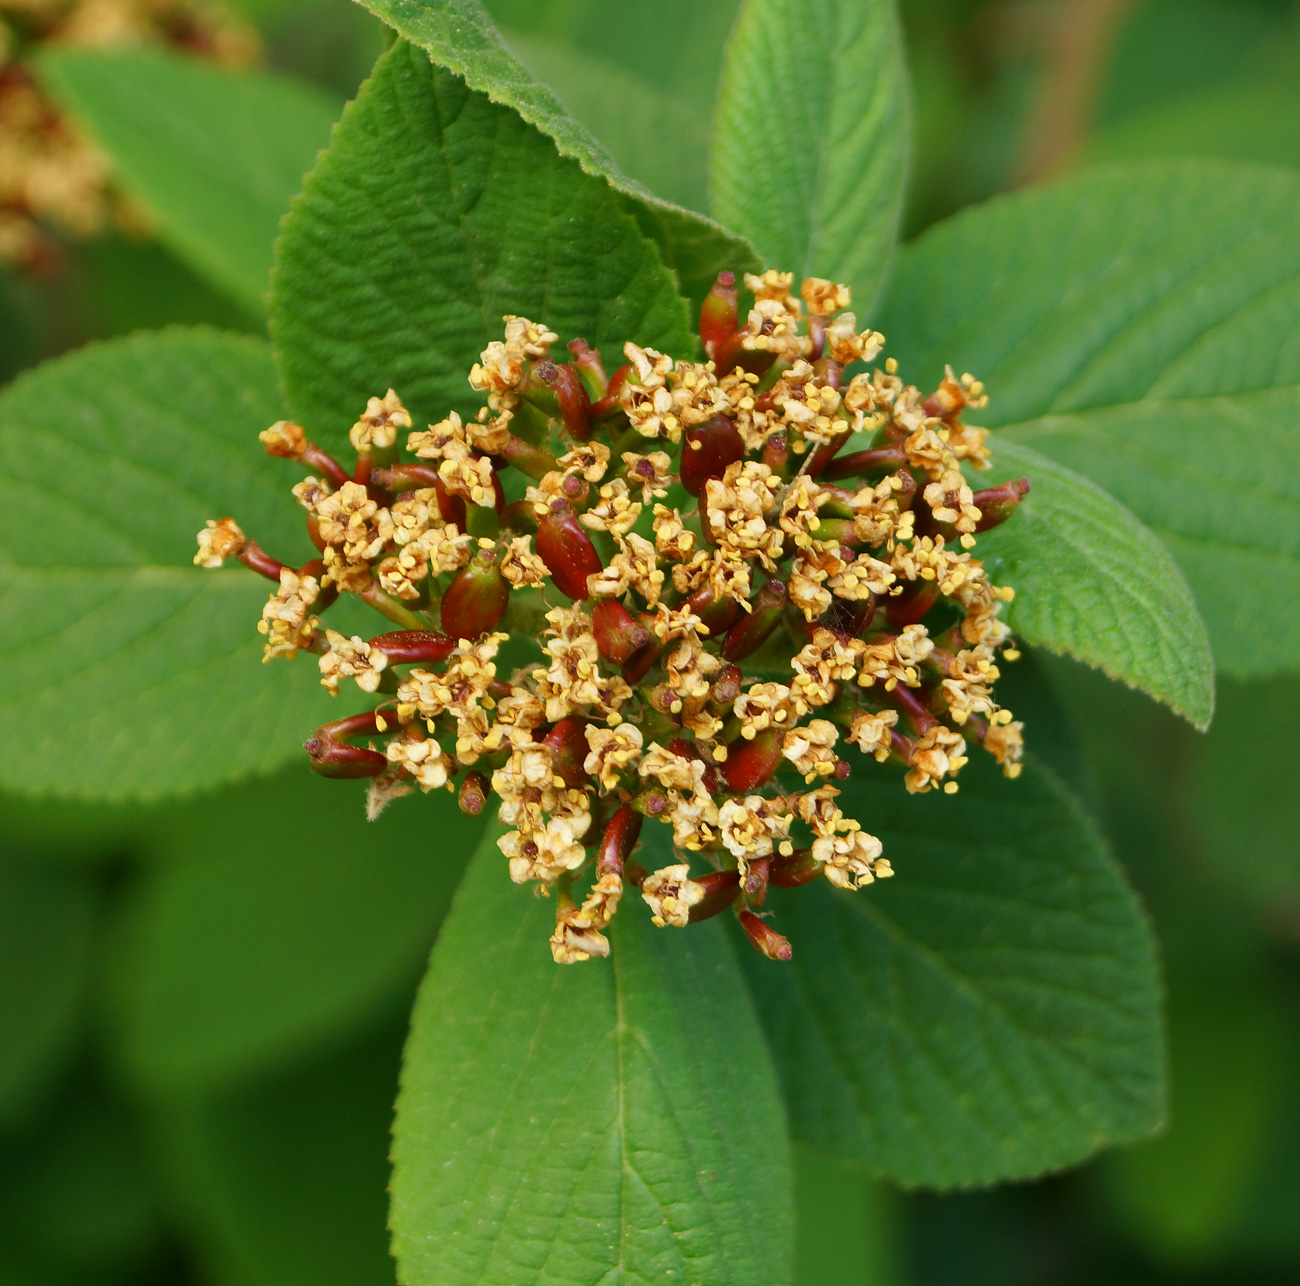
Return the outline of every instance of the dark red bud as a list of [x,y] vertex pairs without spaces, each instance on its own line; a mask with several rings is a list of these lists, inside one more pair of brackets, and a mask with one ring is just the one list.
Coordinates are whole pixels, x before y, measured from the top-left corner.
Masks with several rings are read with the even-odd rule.
[[774,961],[788,962],[792,957],[792,946],[787,938],[770,927],[762,918],[750,911],[741,911],[737,917],[749,941],[761,954]]
[[686,602],[686,606],[699,618],[711,637],[717,637],[726,633],[732,626],[740,612],[737,600],[730,596],[720,598],[716,596],[710,587],[706,585],[695,592]]
[[742,883],[742,890],[751,906],[761,907],[766,899],[770,873],[771,857],[759,857],[750,861],[747,873]]
[[455,524],[460,532],[466,531],[466,503],[463,497],[448,492],[442,478],[435,474],[435,484],[439,512],[445,522]]
[[341,779],[367,778],[376,776],[388,766],[386,756],[380,752],[347,744],[347,739],[354,736],[373,734],[379,731],[376,712],[369,711],[322,726],[303,743],[310,757],[313,770],[322,776]]
[[662,643],[652,635],[649,642],[632,655],[623,666],[622,675],[626,682],[634,686],[640,682],[652,668],[662,651]]
[[770,884],[782,888],[795,888],[819,878],[823,874],[824,864],[813,860],[809,847],[793,851],[788,857],[779,855],[772,858],[768,876]]
[[781,763],[781,735],[776,729],[767,729],[750,739],[739,739],[728,746],[728,757],[719,767],[728,790],[738,794],[750,793],[772,777]]
[[555,774],[563,780],[566,786],[573,788],[589,784],[590,779],[583,765],[590,749],[586,736],[586,722],[579,717],[571,716],[559,721],[545,737],[544,742],[552,752],[552,766]]
[[680,459],[680,480],[687,493],[697,497],[703,493],[707,480],[714,478],[722,478],[728,466],[742,459],[745,453],[743,439],[733,423],[719,415],[685,432]]
[[766,582],[750,605],[752,610],[740,617],[724,638],[721,649],[724,660],[738,662],[758,649],[771,635],[780,623],[787,600],[786,584],[774,578]]
[[833,462],[840,449],[845,445],[851,436],[852,430],[846,429],[828,443],[820,444],[813,448],[813,456],[807,468],[807,472],[810,477],[820,479],[826,470]]
[[535,543],[537,552],[549,570],[557,587],[572,600],[585,600],[589,597],[587,579],[603,570],[603,564],[588,534],[579,523],[571,507],[561,501],[556,501],[550,513],[539,520]]
[[441,619],[445,634],[453,640],[476,639],[499,623],[508,606],[511,587],[501,572],[490,551],[481,550],[454,578],[443,597],[441,605]]
[[601,599],[593,609],[593,632],[600,652],[607,659],[616,664],[622,665],[651,640],[651,633],[644,625],[640,624],[622,604],[612,599]]
[[623,388],[633,369],[630,364],[625,364],[615,370],[609,381],[605,395],[593,404],[590,413],[593,419],[598,419],[621,410],[622,402],[621,396]]
[[457,647],[457,638],[433,631],[421,630],[400,630],[379,635],[369,640],[369,645],[384,652],[390,663],[437,663],[447,659]]
[[739,872],[733,869],[691,877],[694,882],[704,887],[705,897],[689,909],[689,919],[692,924],[712,918],[731,907],[739,894]]
[[981,517],[976,526],[976,531],[983,532],[989,530],[1008,520],[1015,512],[1024,496],[1030,492],[1030,482],[1026,477],[1004,483],[997,487],[974,492],[973,502],[981,512]]
[[489,793],[489,787],[486,777],[478,771],[472,770],[467,772],[458,792],[458,806],[463,813],[470,816],[479,816],[486,806]]
[[868,477],[890,473],[906,466],[906,455],[901,445],[889,444],[838,457],[829,462],[820,477],[825,481],[857,477]]
[[738,312],[737,291],[734,273],[724,271],[719,274],[715,283],[702,303],[699,319],[699,335],[707,356],[716,360],[729,345],[738,328]]
[[920,580],[906,583],[901,593],[895,596],[887,596],[884,601],[886,615],[891,625],[897,629],[920,622],[939,598],[940,590],[936,581]]
[[549,364],[543,377],[555,395],[567,430],[573,439],[580,442],[589,440],[592,436],[591,401],[587,389],[575,366]]
[[597,875],[612,873],[623,874],[625,861],[629,858],[639,836],[644,818],[628,804],[622,804],[615,813],[606,827],[597,856]]

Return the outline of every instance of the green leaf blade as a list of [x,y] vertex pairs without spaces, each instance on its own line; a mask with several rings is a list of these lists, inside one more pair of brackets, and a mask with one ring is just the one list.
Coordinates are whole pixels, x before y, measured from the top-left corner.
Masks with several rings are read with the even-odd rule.
[[676,273],[684,295],[698,304],[723,268],[739,272],[760,266],[753,247],[746,240],[704,216],[662,200],[622,174],[605,148],[569,114],[563,103],[508,50],[479,0],[363,0],[365,6],[409,41],[425,50],[434,62],[461,77],[472,88],[509,107],[552,139],[561,155],[575,159],[586,173],[603,179],[628,199],[635,219],[655,239],[668,266]]
[[979,537],[977,550],[997,583],[1013,586],[1018,594],[1006,612],[1007,623],[1027,642],[1078,658],[1164,702],[1199,729],[1207,728],[1214,710],[1214,665],[1206,632],[1187,582],[1166,546],[1108,493],[1033,450],[992,437],[996,470],[1029,477],[1033,488],[1010,522]]
[[319,149],[326,145],[340,105],[317,90],[276,72],[230,73],[182,56],[158,50],[104,51],[66,47],[45,52],[39,65],[43,81],[110,157],[117,177],[155,215],[160,236],[193,267],[255,315],[264,314],[274,240],[279,224]]
[[812,273],[851,285],[859,310],[871,307],[887,272],[896,239],[903,198],[909,140],[909,105],[900,26],[892,0],[751,0],[743,6],[728,47],[716,117],[712,177],[714,211],[722,222],[746,231],[769,264],[801,277]]
[[550,138],[401,42],[380,59],[290,215],[276,253],[272,326],[285,385],[294,413],[317,434],[341,436],[372,394],[394,386],[420,421],[442,419],[451,405],[474,405],[466,374],[488,341],[500,335],[502,314],[516,312],[547,323],[566,341],[580,335],[621,355],[621,341],[635,336],[658,348],[681,352],[693,344],[686,307],[656,250],[607,184],[558,154]]
[[782,929],[794,942],[794,965],[785,971],[746,957],[746,970],[784,1083],[795,1134],[815,1146],[907,1184],[947,1187],[1029,1177],[1078,1162],[1101,1146],[1146,1136],[1160,1124],[1163,1102],[1158,980],[1154,944],[1135,899],[1080,807],[1050,775],[1032,765],[1012,783],[981,763],[968,766],[958,796],[908,796],[895,779],[848,789],[846,812],[882,839],[898,874],[888,883],[851,895],[820,884],[772,899]]
[[209,571],[191,565],[195,534],[208,518],[235,515],[268,551],[297,566],[314,555],[287,492],[292,478],[260,454],[255,434],[281,415],[274,370],[264,342],[201,330],[174,330],[90,346],[19,378],[0,395],[0,443],[12,463],[0,499],[15,519],[0,547],[0,595],[7,627],[2,656],[14,680],[0,703],[0,781],[18,791],[98,799],[158,798],[273,769],[297,752],[295,744],[328,715],[329,703],[309,666],[261,666],[255,625],[269,587],[241,568]]
[[737,967],[717,925],[683,934],[651,928],[643,907],[625,904],[611,929],[613,959],[569,967],[553,965],[546,946],[554,910],[510,884],[492,832],[486,838],[459,892],[418,999],[395,1125],[392,1227],[400,1276],[416,1286],[515,1282],[523,1273],[556,1283],[692,1281],[762,1285],[788,1278],[792,1239],[787,1148],[774,1081]]
[[1300,313],[1300,176],[1291,171],[1208,161],[1156,161],[1097,170],[1050,189],[1019,193],[958,217],[923,237],[902,256],[880,324],[910,380],[933,381],[947,362],[984,378],[992,398],[984,422],[1103,486],[1162,538],[1180,563],[1205,619],[1219,669],[1234,676],[1263,675],[1300,666],[1300,627],[1291,606],[1300,590]]

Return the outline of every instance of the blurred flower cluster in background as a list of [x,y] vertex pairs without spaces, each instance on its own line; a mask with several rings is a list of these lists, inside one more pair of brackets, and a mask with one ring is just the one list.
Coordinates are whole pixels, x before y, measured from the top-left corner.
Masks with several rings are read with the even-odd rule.
[[[0,1286],[392,1286],[385,1231],[388,1130],[402,1038],[419,974],[481,819],[441,813],[434,834],[418,800],[365,822],[365,783],[324,783],[299,762],[275,777],[166,807],[54,806],[0,795]],[[1300,680],[1219,681],[1215,724],[1203,737],[1151,702],[1069,662],[1031,653],[1005,671],[998,695],[1026,724],[1035,748],[1093,807],[1159,928],[1169,998],[1170,1126],[1160,1137],[1042,1182],[953,1195],[903,1193],[799,1148],[799,1286],[1072,1286],[1098,1282],[1260,1285],[1300,1280],[1300,798],[1288,770],[1289,714],[1300,711]],[[996,194],[1107,161],[1140,157],[1229,157],[1300,168],[1300,4],[1295,0],[901,0],[914,88],[915,153],[906,236]],[[28,69],[48,39],[159,41],[230,66],[259,62],[296,76],[341,110],[387,41],[381,25],[351,0],[233,0],[229,8],[45,4],[0,3],[0,381],[84,341],[181,321],[265,334],[265,313],[217,292],[150,230],[154,219],[90,148],[72,144],[49,203],[14,196],[13,122],[37,120],[46,137],[75,137],[34,94]],[[664,197],[705,210],[709,121],[733,0],[488,0],[513,49],[605,144],[624,170]],[[451,858],[432,864],[421,856],[433,842]]]

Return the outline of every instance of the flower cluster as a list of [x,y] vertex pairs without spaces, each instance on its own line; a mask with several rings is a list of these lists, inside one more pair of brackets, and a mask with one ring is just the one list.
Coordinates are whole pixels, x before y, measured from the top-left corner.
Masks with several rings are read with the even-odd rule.
[[244,66],[258,57],[260,46],[254,30],[218,0],[0,0],[0,263],[39,267],[51,261],[57,250],[45,229],[52,226],[69,235],[85,238],[100,233],[115,220],[131,231],[140,223],[141,215],[110,192],[106,159],[59,111],[40,88],[26,64],[33,50],[45,44],[68,44],[101,48],[152,43],[169,45],[228,66]]
[[[838,806],[850,747],[873,760],[902,764],[907,791],[952,790],[972,744],[984,748],[1012,778],[1020,771],[1022,728],[994,699],[999,659],[1016,656],[999,611],[1012,592],[993,585],[972,550],[978,533],[1009,518],[1029,488],[1025,479],[974,491],[961,467],[988,468],[985,433],[962,418],[986,402],[979,382],[950,372],[929,396],[902,382],[892,360],[874,367],[883,337],[858,327],[845,286],[770,272],[744,278],[753,305],[742,315],[734,277],[722,273],[700,312],[704,362],[679,360],[629,341],[612,375],[582,339],[569,343],[569,363],[554,360],[555,333],[513,315],[468,376],[487,404],[418,431],[395,392],[373,398],[350,432],[357,466],[349,473],[290,421],[262,433],[267,451],[312,471],[294,490],[319,556],[297,569],[272,560],[228,518],[207,523],[195,562],[211,567],[232,556],[277,582],[260,620],[267,659],[313,651],[331,694],[348,681],[377,698],[373,709],[322,727],[306,744],[316,770],[332,777],[368,777],[371,813],[412,790],[457,790],[461,808],[478,814],[495,793],[510,877],[555,892],[554,959],[570,963],[609,953],[604,932],[629,882],[649,906],[655,925],[683,926],[731,908],[760,952],[788,960],[791,944],[759,914],[769,885],[793,887],[821,877],[850,890],[892,874],[880,841]],[[341,592],[357,595],[397,627],[368,639],[331,630],[320,618]],[[650,871],[634,859],[644,818],[670,826],[675,862]],[[532,646],[507,673],[504,647]]]

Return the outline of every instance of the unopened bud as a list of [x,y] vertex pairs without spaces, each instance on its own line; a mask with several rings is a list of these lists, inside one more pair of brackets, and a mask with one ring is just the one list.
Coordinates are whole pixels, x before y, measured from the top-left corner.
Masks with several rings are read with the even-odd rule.
[[690,429],[685,433],[680,459],[680,480],[687,492],[696,498],[702,493],[708,480],[722,478],[728,466],[743,459],[745,451],[743,439],[732,422],[719,416]]
[[712,918],[732,906],[740,892],[738,871],[730,869],[691,877],[693,882],[703,887],[705,891],[704,897],[689,909],[689,919],[692,924]]
[[919,580],[905,583],[900,594],[885,598],[885,611],[890,624],[898,629],[920,622],[927,614],[939,598],[940,590],[938,582],[930,580]]
[[718,596],[706,583],[686,600],[685,607],[699,618],[708,635],[715,638],[724,634],[731,628],[740,612],[737,600],[731,596]]
[[510,587],[490,550],[482,550],[453,578],[441,601],[441,620],[445,634],[452,639],[476,639],[499,623],[509,604]]
[[347,739],[353,736],[372,734],[379,731],[376,713],[371,711],[322,726],[302,744],[310,757],[313,770],[322,776],[340,779],[374,778],[388,767],[387,757],[381,752],[348,744]]
[[439,512],[444,522],[454,524],[461,533],[467,530],[466,513],[467,508],[465,500],[462,496],[449,492],[441,476],[435,474],[434,482]]
[[771,860],[768,856],[750,859],[747,871],[741,885],[742,891],[752,907],[761,907],[766,900]]
[[368,640],[369,646],[384,653],[390,664],[416,663],[433,664],[446,660],[456,649],[458,637],[427,630],[400,630],[379,635]]
[[976,532],[983,532],[994,528],[1008,520],[1014,513],[1021,501],[1030,492],[1030,482],[1026,477],[1000,484],[1000,486],[975,492],[972,503],[981,511],[981,517],[976,525]]
[[606,826],[597,857],[596,871],[598,876],[608,873],[623,874],[625,863],[630,856],[641,831],[643,817],[628,804],[622,804]]
[[588,534],[580,524],[572,508],[562,501],[556,501],[550,512],[539,520],[535,543],[537,552],[549,570],[557,587],[572,600],[586,600],[589,596],[587,585],[589,577],[603,571],[603,564]]
[[590,749],[586,736],[587,721],[575,716],[570,716],[559,721],[546,736],[544,744],[551,750],[553,773],[562,779],[566,786],[576,788],[590,783],[590,778],[585,769],[584,763]]
[[644,625],[640,624],[622,604],[613,599],[601,599],[595,606],[592,613],[593,633],[602,656],[620,666],[651,641],[651,633]]
[[768,874],[769,883],[779,888],[794,888],[813,881],[822,876],[825,865],[813,859],[810,848],[801,848],[787,856],[779,855],[772,858]]
[[574,441],[583,442],[592,437],[591,401],[586,387],[577,370],[572,365],[557,365],[547,362],[544,375],[539,365],[539,373],[554,393],[566,428]]
[[721,358],[731,345],[738,328],[738,311],[737,292],[734,273],[724,271],[719,274],[715,283],[702,303],[699,319],[699,334],[706,354],[711,358],[718,361],[721,372]]
[[751,611],[736,622],[727,634],[722,644],[722,655],[728,662],[738,662],[754,652],[770,637],[780,623],[788,597],[785,583],[774,578],[767,581],[751,604]]
[[458,792],[458,806],[463,813],[472,816],[479,816],[487,804],[489,788],[487,780],[482,773],[472,770],[466,773]]
[[634,686],[642,680],[654,665],[662,651],[662,642],[653,634],[649,641],[634,653],[623,666],[622,675],[625,681]]
[[771,778],[781,764],[781,734],[775,729],[767,729],[750,739],[742,738],[728,747],[727,759],[720,765],[720,770],[728,789],[737,794],[749,794]]
[[761,954],[774,961],[787,962],[792,958],[792,948],[788,939],[773,929],[759,916],[747,910],[739,912],[738,919],[749,941]]

